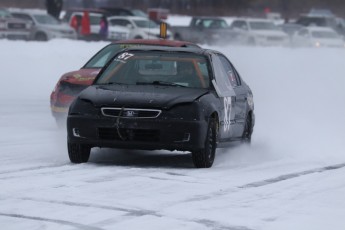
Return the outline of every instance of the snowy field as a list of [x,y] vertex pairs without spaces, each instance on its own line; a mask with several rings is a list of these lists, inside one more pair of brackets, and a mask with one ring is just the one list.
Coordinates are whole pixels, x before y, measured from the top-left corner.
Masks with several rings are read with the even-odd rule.
[[99,230],[103,229],[178,230],[186,229],[191,230],[282,230],[301,229],[306,230],[345,229],[345,49],[315,49],[228,47],[209,47],[224,52],[232,61],[242,76],[251,87],[254,94],[256,123],[251,146],[235,144],[227,149],[218,149],[214,166],[209,169],[193,169],[191,156],[186,153],[159,151],[152,152],[123,150],[93,149],[89,164],[72,165],[68,160],[65,131],[57,129],[49,107],[49,97],[58,79],[63,73],[80,68],[94,53],[107,44],[103,42],[91,42],[56,40],[44,43],[0,40],[0,195],[0,229],[19,229],[76,229]]

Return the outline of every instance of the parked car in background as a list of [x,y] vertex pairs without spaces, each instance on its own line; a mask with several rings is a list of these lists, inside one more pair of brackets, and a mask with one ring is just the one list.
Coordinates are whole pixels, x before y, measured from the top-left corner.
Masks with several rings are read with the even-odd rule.
[[332,14],[315,14],[317,13],[302,15],[296,20],[296,23],[305,26],[314,26],[327,27],[331,28],[337,32],[339,34],[345,36],[345,26],[341,19],[336,17]]
[[110,59],[90,87],[82,91],[70,106],[67,119],[67,139],[69,160],[73,163],[83,163],[88,161],[92,147],[111,148],[121,148],[149,150],[191,151],[194,166],[198,168],[208,168],[212,166],[216,155],[216,149],[225,145],[232,141],[241,141],[250,142],[255,121],[253,95],[251,89],[240,76],[230,61],[220,52],[211,50],[169,47],[132,47],[118,53]]
[[157,46],[180,47],[191,47],[200,48],[195,44],[182,41],[160,40],[151,40],[141,39],[139,40],[127,40],[114,42],[106,46],[97,53],[79,70],[69,72],[62,75],[52,92],[50,98],[50,105],[52,114],[56,120],[58,125],[61,126],[65,123],[65,120],[69,106],[78,94],[84,89],[91,85],[97,75],[106,62],[122,49],[135,46]]
[[296,46],[300,46],[317,47],[315,48],[324,47],[340,47],[345,48],[345,43],[342,37],[332,29],[327,27],[317,27],[313,26],[315,27],[306,27],[301,29],[297,32],[295,34],[293,37],[293,44]]
[[290,36],[291,39],[295,33],[301,29],[305,27],[304,26],[299,24],[293,23],[283,23],[285,24],[281,24],[277,25],[280,29]]
[[307,15],[302,15],[296,20],[296,24],[299,24],[305,26],[317,26],[334,28],[338,25],[337,24],[335,17],[331,16],[319,15],[311,14],[313,15],[305,14]]
[[[128,39],[155,39],[160,38],[160,29],[159,25],[155,22],[149,19],[144,17],[128,16],[111,16],[107,18],[109,23],[109,28],[112,28],[117,29],[115,28],[129,29],[129,32]],[[172,35],[170,31],[168,29],[167,34],[167,38],[165,39],[171,39]]]
[[[69,10],[68,10],[63,19],[63,21],[71,25],[72,23],[73,18],[76,17],[80,19],[78,20],[82,20],[83,15],[84,17],[84,12],[87,11],[88,13],[90,24],[90,33],[87,37],[83,36],[78,33],[78,38],[81,39],[97,40],[101,39],[99,32],[100,32],[100,22],[102,17],[108,17],[109,13],[104,10],[96,9],[71,9]],[[107,40],[124,40],[129,38],[130,29],[129,28],[119,27],[110,27],[109,25],[108,29],[108,33]]]
[[13,15],[7,10],[3,8],[0,8],[0,38],[14,39],[29,40],[32,32],[32,24],[30,21],[18,19],[13,17]]
[[196,43],[213,45],[217,44],[221,45],[228,44],[242,44],[246,39],[246,34],[240,31],[234,31],[230,28],[225,19],[216,17],[193,17],[190,22],[189,26],[171,26],[170,28],[172,32],[175,39],[180,40],[184,40]]
[[48,15],[45,11],[37,10],[12,9],[11,13],[14,17],[25,20],[29,21],[33,24],[33,29],[30,38],[33,40],[41,41],[45,41],[56,38],[61,38],[76,39],[77,37],[76,32],[67,24],[62,23],[50,15]]
[[262,19],[246,18],[241,19],[237,19],[233,21],[230,27],[236,31],[240,31],[247,34],[247,39],[246,43],[250,45],[271,46],[289,46],[290,42],[289,36],[284,32],[270,20]]

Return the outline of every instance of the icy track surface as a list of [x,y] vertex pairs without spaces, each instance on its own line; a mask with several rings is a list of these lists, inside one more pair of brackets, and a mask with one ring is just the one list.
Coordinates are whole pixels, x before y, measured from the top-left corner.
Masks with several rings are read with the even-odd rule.
[[299,229],[308,230],[345,229],[345,217],[345,49],[313,49],[226,47],[210,47],[224,52],[232,61],[254,92],[256,122],[252,146],[236,144],[227,149],[218,150],[214,166],[209,169],[193,169],[191,156],[186,153],[159,151],[152,152],[100,149],[93,149],[89,163],[77,165],[70,164],[67,154],[65,131],[57,129],[49,109],[49,97],[58,79],[63,73],[80,68],[94,53],[107,44],[77,41],[57,40],[44,43],[1,40],[0,45],[0,109],[0,229],[43,229],[56,230],[77,229],[96,230],[107,229],[126,230],[131,229],[150,230],[175,229],[202,230],[206,229],[223,230],[284,230]]

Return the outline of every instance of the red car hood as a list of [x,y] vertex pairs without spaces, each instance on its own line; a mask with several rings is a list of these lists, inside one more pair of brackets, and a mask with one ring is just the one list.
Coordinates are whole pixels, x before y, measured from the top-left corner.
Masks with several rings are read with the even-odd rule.
[[100,68],[93,68],[91,69],[81,69],[79,70],[66,73],[60,78],[60,81],[68,82],[72,84],[87,85],[91,85],[96,77],[100,70]]

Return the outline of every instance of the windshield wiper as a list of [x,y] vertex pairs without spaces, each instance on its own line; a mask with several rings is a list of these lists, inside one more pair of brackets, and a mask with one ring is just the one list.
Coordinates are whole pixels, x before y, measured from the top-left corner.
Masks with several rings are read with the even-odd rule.
[[155,81],[151,82],[138,82],[135,84],[140,85],[158,85],[167,86],[171,86],[186,87],[185,85],[180,84],[172,82],[160,81]]

